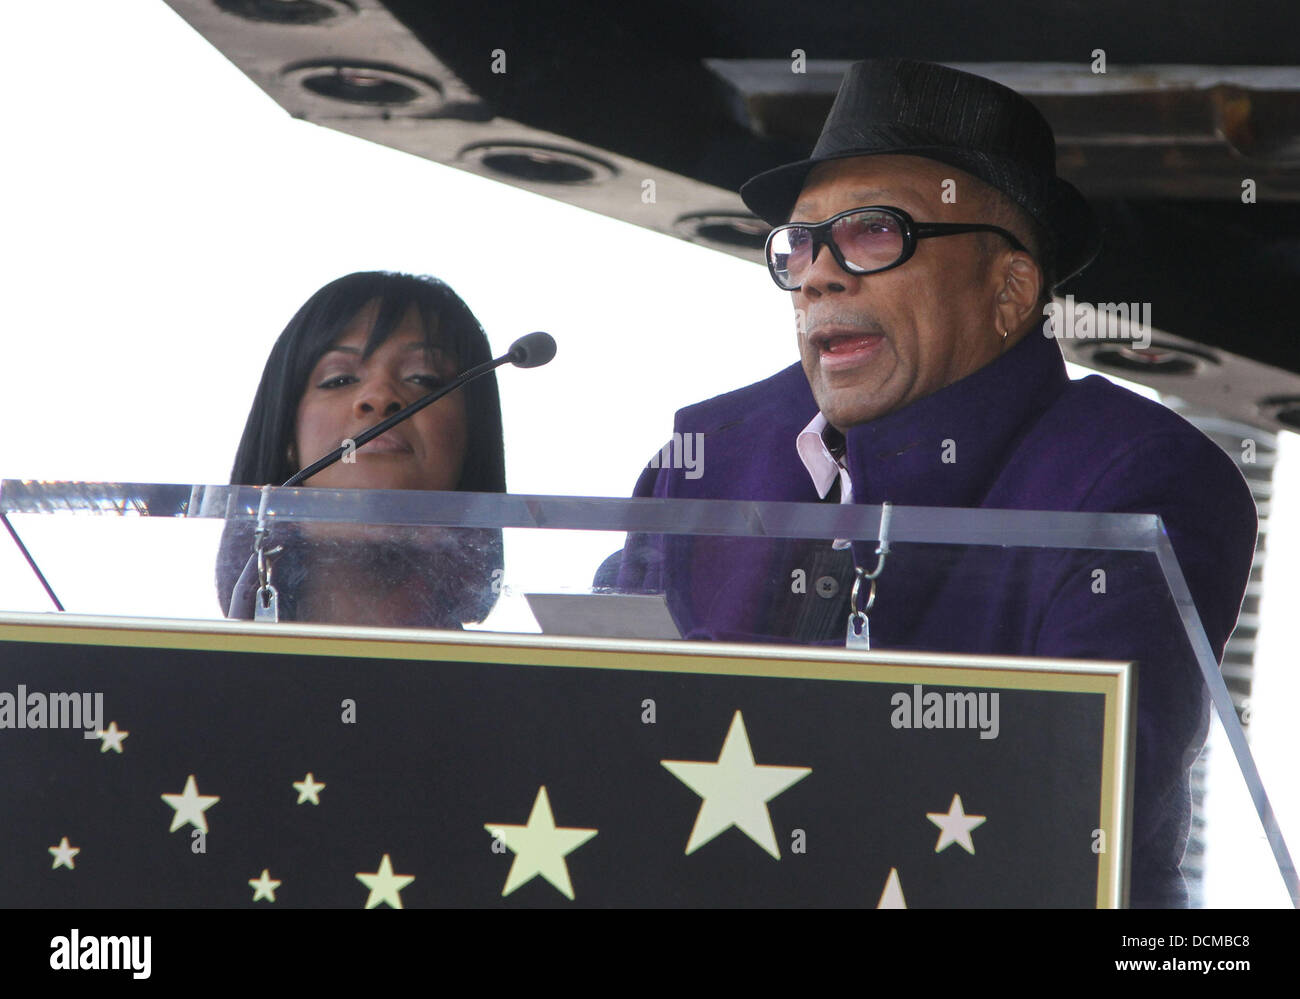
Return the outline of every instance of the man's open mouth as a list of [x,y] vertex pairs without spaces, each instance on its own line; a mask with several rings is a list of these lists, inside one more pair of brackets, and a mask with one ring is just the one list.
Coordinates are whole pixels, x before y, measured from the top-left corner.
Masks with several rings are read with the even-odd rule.
[[871,352],[881,344],[884,339],[883,333],[867,332],[849,327],[825,327],[810,334],[810,343],[822,359],[845,358]]
[[880,341],[882,337],[877,334],[834,334],[821,339],[818,343],[819,351],[826,354],[846,354],[868,349]]

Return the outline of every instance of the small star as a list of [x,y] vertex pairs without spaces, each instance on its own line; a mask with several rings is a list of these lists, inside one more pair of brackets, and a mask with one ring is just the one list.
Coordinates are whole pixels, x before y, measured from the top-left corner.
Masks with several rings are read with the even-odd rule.
[[941,829],[941,833],[934,852],[938,853],[953,843],[959,843],[968,853],[973,855],[975,851],[970,834],[973,829],[983,824],[986,820],[986,816],[966,815],[959,795],[954,794],[948,813],[927,813],[927,818]]
[[565,857],[597,834],[597,829],[562,827],[556,826],[545,786],[540,786],[526,825],[486,824],[485,828],[496,838],[502,841],[515,855],[502,895],[506,896],[539,874],[570,900],[575,898]]
[[891,868],[886,884],[876,908],[881,909],[907,909],[902,891],[897,868]]
[[123,751],[122,740],[129,735],[129,731],[118,729],[115,721],[111,721],[107,730],[98,730],[97,735],[102,741],[101,753],[107,752],[110,748],[120,755]]
[[64,866],[71,870],[75,868],[74,857],[80,852],[80,848],[72,847],[65,835],[57,846],[49,848],[48,852],[54,857],[51,870]]
[[169,831],[175,831],[187,823],[191,824],[204,833],[209,832],[204,811],[220,800],[218,796],[207,796],[198,794],[195,776],[191,774],[188,778],[182,794],[162,794],[161,798],[175,811]]
[[270,878],[268,869],[264,869],[259,879],[250,879],[247,884],[255,890],[252,901],[256,902],[260,899],[265,899],[272,903],[276,902],[275,891],[283,883],[279,880]]
[[316,783],[312,773],[308,772],[303,781],[293,782],[293,786],[299,793],[297,804],[308,802],[314,805],[319,805],[318,793],[327,786],[323,783]]
[[403,908],[399,892],[415,880],[414,876],[394,874],[389,855],[384,853],[377,873],[357,873],[356,877],[370,890],[365,909],[371,909],[383,902],[396,909]]
[[736,710],[717,762],[661,761],[662,765],[703,798],[702,804],[685,850],[688,855],[734,825],[777,860],[781,858],[766,803],[812,772],[806,767],[756,765],[741,713]]

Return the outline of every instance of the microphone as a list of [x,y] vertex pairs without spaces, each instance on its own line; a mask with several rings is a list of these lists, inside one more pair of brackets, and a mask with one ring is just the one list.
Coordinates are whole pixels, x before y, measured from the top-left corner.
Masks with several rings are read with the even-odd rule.
[[[553,338],[545,332],[533,332],[516,340],[504,355],[476,366],[459,375],[450,382],[361,433],[351,443],[351,449],[355,450],[461,386],[507,363],[523,368],[537,367],[546,364],[556,355],[556,344]],[[346,443],[304,468],[283,483],[282,488],[297,485],[338,461],[350,448]]]
[[528,334],[516,340],[508,353],[512,363],[520,368],[530,368],[544,365],[554,358],[557,349],[554,339],[547,333],[538,331]]

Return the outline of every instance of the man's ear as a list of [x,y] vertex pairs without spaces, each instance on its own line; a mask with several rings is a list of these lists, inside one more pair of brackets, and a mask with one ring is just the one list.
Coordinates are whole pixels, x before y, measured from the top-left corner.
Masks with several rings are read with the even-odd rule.
[[1000,280],[995,304],[996,322],[999,329],[1017,334],[1031,318],[1039,318],[1041,314],[1038,304],[1043,283],[1043,275],[1038,265],[1027,253],[1011,251],[1001,257],[997,266],[997,273]]

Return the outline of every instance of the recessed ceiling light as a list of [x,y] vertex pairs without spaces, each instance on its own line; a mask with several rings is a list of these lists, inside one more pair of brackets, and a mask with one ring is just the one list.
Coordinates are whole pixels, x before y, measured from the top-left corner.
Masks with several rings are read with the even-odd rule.
[[459,160],[477,164],[489,171],[519,180],[562,185],[575,185],[600,183],[617,174],[617,170],[612,164],[592,155],[576,150],[534,143],[483,142],[464,147],[458,155]]
[[1300,396],[1274,396],[1263,399],[1259,404],[1261,411],[1289,429],[1300,432]]
[[1087,352],[1087,363],[1120,371],[1167,376],[1186,376],[1195,374],[1207,365],[1218,365],[1217,359],[1207,353],[1153,340],[1148,347],[1142,348],[1127,342],[1102,342],[1081,348]]
[[726,247],[762,250],[771,227],[765,222],[749,214],[733,212],[701,212],[681,216],[673,223],[673,229],[678,235],[691,241]]
[[357,13],[356,4],[350,0],[214,0],[216,6],[224,12],[253,21],[286,25],[314,26],[328,24],[344,17],[349,17]]
[[332,62],[298,63],[285,69],[282,74],[286,81],[296,85],[316,96],[348,104],[388,109],[400,109],[404,115],[428,113],[438,109],[443,101],[440,87],[434,81],[391,65],[359,62],[346,63]]

